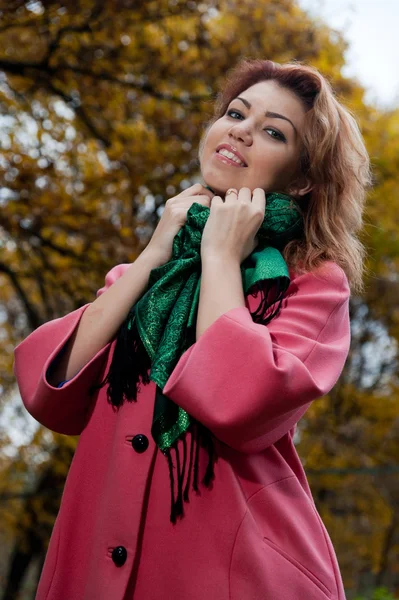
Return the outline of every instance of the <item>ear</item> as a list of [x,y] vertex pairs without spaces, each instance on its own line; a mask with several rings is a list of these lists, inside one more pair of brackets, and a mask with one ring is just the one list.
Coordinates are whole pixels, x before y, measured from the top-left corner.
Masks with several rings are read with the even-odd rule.
[[295,197],[302,197],[309,193],[314,187],[314,186],[307,178],[302,180],[297,180],[289,189],[289,194]]

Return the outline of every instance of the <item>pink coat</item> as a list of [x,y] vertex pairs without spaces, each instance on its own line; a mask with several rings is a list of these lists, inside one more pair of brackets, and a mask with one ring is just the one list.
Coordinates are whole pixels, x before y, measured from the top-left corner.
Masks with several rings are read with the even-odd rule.
[[[291,284],[280,315],[267,326],[253,323],[250,313],[256,300],[248,295],[245,307],[234,308],[219,317],[181,357],[164,390],[171,399],[212,431],[218,456],[212,490],[201,486],[199,495],[190,489],[190,502],[184,505],[185,517],[174,525],[170,521],[170,485],[166,458],[156,447],[150,432],[154,405],[155,383],[143,387],[136,403],[126,403],[115,413],[106,399],[106,388],[90,398],[89,387],[107,372],[115,342],[108,344],[76,376],[58,390],[46,381],[46,371],[71,335],[88,305],[40,327],[18,346],[15,352],[15,371],[25,408],[42,424],[55,432],[81,436],[68,476],[37,593],[37,600],[343,600],[345,596],[335,552],[325,527],[317,511],[293,439],[295,427],[313,400],[330,391],[339,377],[348,354],[350,339],[347,278],[339,267],[330,261],[313,273],[298,276],[291,272]],[[124,272],[128,265],[119,265],[108,273],[102,293]],[[207,452],[201,447],[200,480],[207,464]]]

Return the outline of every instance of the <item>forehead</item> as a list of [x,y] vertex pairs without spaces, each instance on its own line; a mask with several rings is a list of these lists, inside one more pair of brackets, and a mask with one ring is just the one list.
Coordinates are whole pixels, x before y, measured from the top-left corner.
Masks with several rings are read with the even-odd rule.
[[294,93],[287,89],[282,87],[274,81],[270,80],[257,83],[237,95],[249,101],[254,109],[264,112],[269,111],[281,113],[288,117],[299,125],[302,121],[306,113],[306,111],[301,101]]

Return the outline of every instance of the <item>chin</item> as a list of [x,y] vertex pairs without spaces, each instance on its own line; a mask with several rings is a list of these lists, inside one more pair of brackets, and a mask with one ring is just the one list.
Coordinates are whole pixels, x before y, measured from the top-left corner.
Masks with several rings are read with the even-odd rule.
[[240,189],[240,187],[244,187],[242,184],[240,185],[230,179],[228,183],[224,177],[217,176],[213,176],[206,174],[202,176],[206,185],[210,187],[216,195],[224,196],[229,188],[233,187],[234,188]]
[[201,174],[204,181],[215,193],[217,195],[224,196],[229,188],[235,188],[239,190],[244,187],[250,187],[246,181],[248,178],[248,173],[243,173],[238,169],[234,167],[215,166],[211,161],[204,158],[203,163],[200,159]]

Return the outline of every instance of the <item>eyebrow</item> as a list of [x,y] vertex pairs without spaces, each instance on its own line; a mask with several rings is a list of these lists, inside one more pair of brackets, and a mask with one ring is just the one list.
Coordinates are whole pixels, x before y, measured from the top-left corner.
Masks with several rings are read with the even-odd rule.
[[[296,134],[298,134],[296,127],[294,125],[290,119],[281,114],[269,111],[268,111],[264,114],[268,117],[273,118],[277,118],[285,120],[289,122],[292,126]],[[247,108],[250,109],[251,105],[249,101],[241,97],[237,97],[236,99],[242,101]]]

